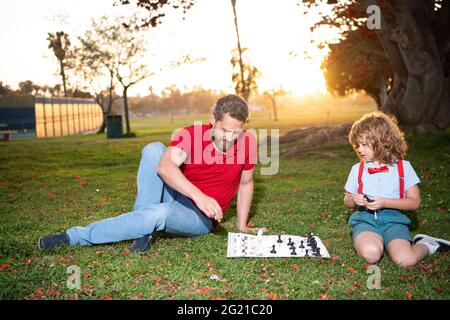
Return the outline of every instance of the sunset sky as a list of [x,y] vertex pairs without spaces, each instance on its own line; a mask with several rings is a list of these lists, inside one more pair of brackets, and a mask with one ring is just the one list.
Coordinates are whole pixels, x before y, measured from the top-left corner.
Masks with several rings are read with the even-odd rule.
[[[181,88],[189,89],[195,86],[232,92],[230,59],[232,48],[236,47],[236,37],[230,0],[197,0],[196,4],[187,13],[183,21],[181,12],[170,12],[160,25],[148,32],[148,53],[146,59],[149,69],[156,73],[131,90],[131,94],[147,95],[149,86],[158,94],[164,87],[174,84]],[[334,36],[328,29],[312,34],[309,28],[318,16],[314,13],[302,14],[303,8],[297,5],[298,0],[286,0],[276,1],[276,7],[271,0],[237,0],[237,10],[242,46],[249,48],[249,55],[253,63],[263,74],[259,82],[260,90],[281,86],[296,95],[301,95],[326,91],[320,65],[324,53],[310,43],[313,38]],[[16,89],[20,81],[29,80],[41,84],[55,84],[60,82],[57,72],[57,65],[52,52],[48,48],[47,33],[62,30],[69,34],[73,43],[90,25],[91,19],[103,15],[129,15],[138,11],[135,6],[123,6],[113,7],[114,0],[80,0],[76,1],[40,0],[0,0],[0,80]],[[169,70],[158,71],[187,54],[195,58],[204,58],[204,61]],[[311,57],[305,57],[305,50]]]

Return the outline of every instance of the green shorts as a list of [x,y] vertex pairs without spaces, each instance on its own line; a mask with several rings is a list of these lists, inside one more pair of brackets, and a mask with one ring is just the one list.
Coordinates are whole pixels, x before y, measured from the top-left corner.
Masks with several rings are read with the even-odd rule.
[[409,230],[409,226],[411,221],[408,217],[398,210],[389,209],[385,209],[378,212],[377,215],[364,211],[358,211],[352,214],[348,222],[348,223],[352,228],[352,237],[354,242],[356,238],[361,232],[368,231],[373,232],[381,236],[384,242],[385,248],[392,240],[401,239],[411,241]]

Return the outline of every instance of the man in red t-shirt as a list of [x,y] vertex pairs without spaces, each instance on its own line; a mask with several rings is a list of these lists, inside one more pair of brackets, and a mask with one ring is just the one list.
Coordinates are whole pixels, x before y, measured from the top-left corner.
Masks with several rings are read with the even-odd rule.
[[198,236],[212,231],[220,221],[237,193],[237,229],[241,232],[250,231],[247,224],[253,193],[253,173],[256,162],[257,152],[256,138],[249,132],[244,131],[243,127],[248,117],[248,104],[236,95],[229,95],[219,99],[213,109],[209,125],[194,124],[179,131],[171,141],[167,149],[160,143],[151,143],[144,147],[138,173],[137,182],[138,192],[133,211],[119,216],[95,222],[85,227],[74,227],[60,233],[39,238],[38,245],[43,250],[64,244],[77,245],[88,245],[115,242],[123,240],[136,239],[130,247],[131,251],[146,251],[154,240],[153,232],[160,231],[183,236]]

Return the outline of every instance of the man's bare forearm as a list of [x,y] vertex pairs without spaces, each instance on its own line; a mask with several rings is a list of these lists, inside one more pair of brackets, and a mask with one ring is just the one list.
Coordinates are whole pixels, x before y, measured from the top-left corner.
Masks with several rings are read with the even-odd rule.
[[203,193],[185,177],[179,167],[175,165],[170,163],[165,164],[160,164],[157,169],[157,171],[160,176],[170,187],[184,195],[194,200],[198,195]]
[[247,224],[248,216],[250,211],[252,200],[254,189],[254,183],[252,179],[251,181],[243,184],[240,184],[238,192],[237,205],[237,226],[238,230],[244,230]]

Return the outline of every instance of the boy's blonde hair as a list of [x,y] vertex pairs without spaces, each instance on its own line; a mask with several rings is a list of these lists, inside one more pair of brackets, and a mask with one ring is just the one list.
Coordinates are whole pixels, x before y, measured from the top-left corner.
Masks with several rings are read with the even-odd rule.
[[394,116],[390,117],[384,113],[379,111],[377,111],[366,114],[360,119],[354,123],[349,134],[349,141],[360,158],[359,152],[357,152],[358,144],[365,140],[374,149],[374,159],[386,164],[394,163],[403,158],[407,150],[407,145],[404,139],[404,135],[398,126],[396,118]]

